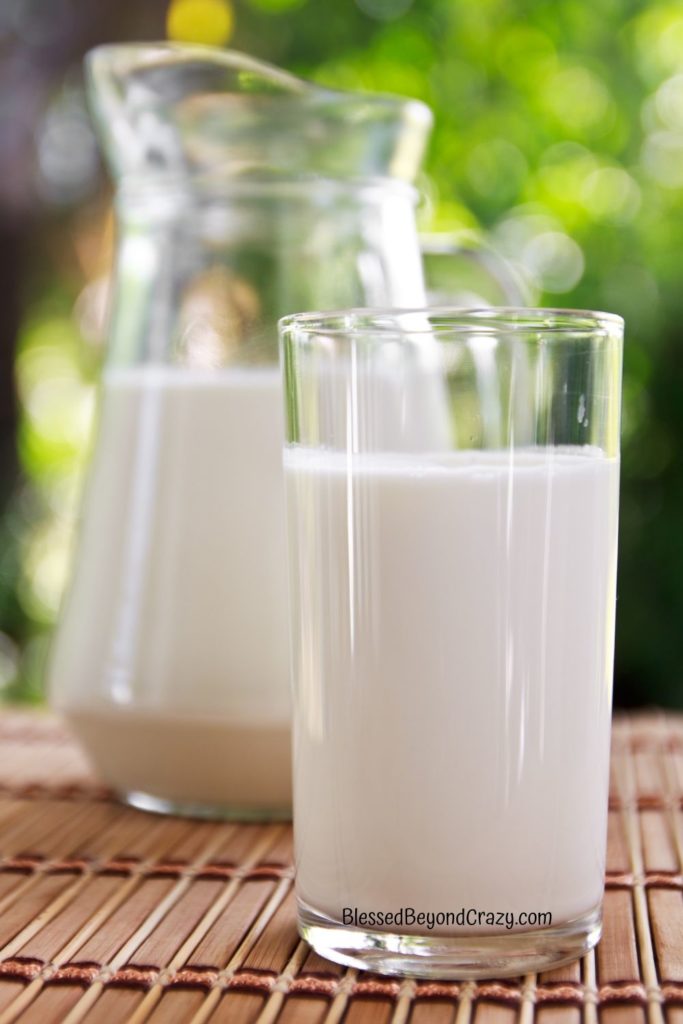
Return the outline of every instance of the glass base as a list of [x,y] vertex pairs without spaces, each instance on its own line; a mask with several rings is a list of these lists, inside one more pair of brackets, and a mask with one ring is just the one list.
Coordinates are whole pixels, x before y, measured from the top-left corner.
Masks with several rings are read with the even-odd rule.
[[120,791],[116,794],[123,802],[137,809],[158,814],[213,820],[255,822],[280,821],[291,820],[291,808],[269,808],[229,806],[179,801],[159,797],[140,791]]
[[302,937],[322,956],[342,965],[392,975],[451,980],[511,977],[553,968],[580,958],[597,944],[602,930],[601,905],[577,919],[546,928],[492,935],[480,934],[441,936],[407,935],[357,929],[343,926],[299,903],[299,929]]

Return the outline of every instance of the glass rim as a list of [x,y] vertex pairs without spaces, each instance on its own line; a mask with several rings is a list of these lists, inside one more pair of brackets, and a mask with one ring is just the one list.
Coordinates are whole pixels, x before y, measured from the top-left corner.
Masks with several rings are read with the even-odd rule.
[[[433,125],[434,115],[428,104],[419,99],[390,92],[362,91],[329,87],[294,75],[261,59],[232,48],[218,47],[202,43],[160,39],[137,42],[106,42],[95,45],[85,52],[84,60],[87,70],[96,76],[111,72],[118,73],[180,63],[185,59],[200,59],[210,56],[215,64],[234,71],[268,75],[275,87],[279,86],[281,91],[267,92],[269,98],[316,108],[347,106],[351,109],[404,114],[407,121],[414,126],[428,128]],[[245,90],[241,95],[248,97],[249,92]]]
[[[556,307],[525,307],[521,306],[465,307],[437,305],[411,308],[355,308],[321,312],[306,312],[291,314],[280,319],[279,326],[281,334],[296,340],[309,340],[318,335],[336,338],[374,339],[379,341],[419,335],[464,336],[474,333],[501,336],[536,332],[555,337],[623,337],[624,319],[616,313]],[[425,319],[425,323],[414,322],[419,317]]]

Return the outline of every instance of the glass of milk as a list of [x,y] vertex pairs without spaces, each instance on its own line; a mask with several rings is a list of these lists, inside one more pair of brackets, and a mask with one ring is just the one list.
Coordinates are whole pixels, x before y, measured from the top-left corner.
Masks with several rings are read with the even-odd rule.
[[51,699],[80,739],[103,780],[131,804],[156,811],[246,817],[291,815],[289,653],[282,455],[283,419],[276,322],[284,314],[307,308],[424,302],[413,184],[432,121],[430,111],[418,101],[329,91],[238,53],[193,45],[139,44],[99,47],[86,59],[93,114],[115,185],[118,235],[107,361],[103,372],[97,439],[85,494],[73,575],[54,644],[50,673]]
[[294,812],[299,931],[320,954],[340,963],[387,973],[449,978],[518,975],[577,958],[600,937],[605,857],[616,582],[622,320],[610,314],[562,310],[436,308],[410,311],[310,313],[281,321],[287,418],[285,455],[294,703]]

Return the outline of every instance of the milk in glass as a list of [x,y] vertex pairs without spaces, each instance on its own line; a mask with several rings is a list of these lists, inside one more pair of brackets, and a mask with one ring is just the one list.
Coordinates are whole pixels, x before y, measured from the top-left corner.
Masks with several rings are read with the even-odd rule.
[[[404,907],[435,913],[464,909],[517,915],[550,911],[555,926],[597,909],[603,891],[617,539],[618,461],[589,446],[452,452],[430,455],[336,452],[293,445],[286,452],[294,649],[296,854],[298,899],[320,919],[342,923],[344,908],[391,914]],[[414,928],[412,932],[458,934],[458,927]]]

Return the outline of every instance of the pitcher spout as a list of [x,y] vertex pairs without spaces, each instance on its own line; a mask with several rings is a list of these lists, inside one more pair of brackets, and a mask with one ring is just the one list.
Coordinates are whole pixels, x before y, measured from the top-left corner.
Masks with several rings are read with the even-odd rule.
[[271,65],[233,51],[194,45],[160,43],[100,46],[90,53],[87,62],[90,101],[111,173],[118,180],[134,178],[173,179],[202,176],[263,181],[334,179],[345,180],[392,179],[412,184],[419,169],[432,122],[431,110],[419,101],[393,96],[333,91],[298,78]]

